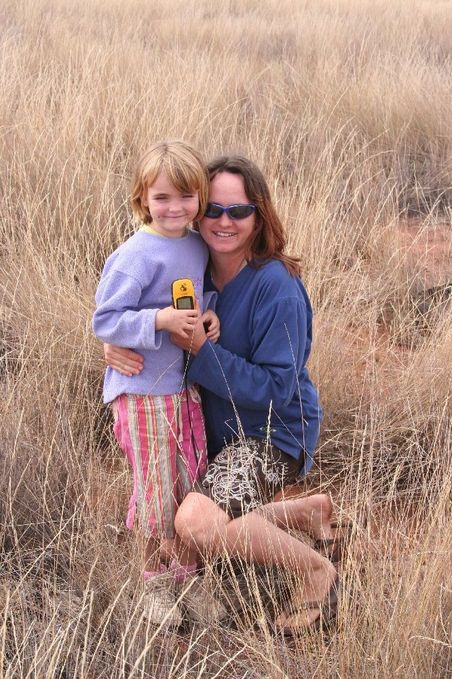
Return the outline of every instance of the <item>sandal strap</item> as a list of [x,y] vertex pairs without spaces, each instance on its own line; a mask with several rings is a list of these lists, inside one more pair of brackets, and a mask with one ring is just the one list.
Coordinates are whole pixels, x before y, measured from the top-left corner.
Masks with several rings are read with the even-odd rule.
[[324,556],[329,559],[333,563],[338,563],[341,559],[343,550],[345,549],[351,537],[353,529],[353,522],[347,522],[341,523],[339,522],[333,522],[330,527],[334,530],[342,530],[343,534],[337,534],[331,538],[318,538],[313,541],[313,548],[320,552],[324,552]]

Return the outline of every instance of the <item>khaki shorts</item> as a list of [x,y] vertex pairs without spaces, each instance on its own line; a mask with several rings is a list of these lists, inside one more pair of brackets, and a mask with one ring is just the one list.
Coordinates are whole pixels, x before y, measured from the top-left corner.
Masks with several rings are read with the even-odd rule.
[[295,459],[264,440],[248,438],[225,446],[208,465],[202,481],[195,484],[195,490],[209,497],[220,507],[231,516],[236,518],[272,501],[274,495],[286,485],[293,483],[299,477],[299,471],[303,464],[304,454],[302,450],[299,458]]

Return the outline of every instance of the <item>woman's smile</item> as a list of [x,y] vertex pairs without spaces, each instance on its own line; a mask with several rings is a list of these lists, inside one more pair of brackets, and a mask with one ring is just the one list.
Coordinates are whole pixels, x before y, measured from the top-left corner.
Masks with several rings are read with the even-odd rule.
[[221,238],[230,238],[237,235],[236,233],[224,232],[217,231],[213,231],[213,234]]

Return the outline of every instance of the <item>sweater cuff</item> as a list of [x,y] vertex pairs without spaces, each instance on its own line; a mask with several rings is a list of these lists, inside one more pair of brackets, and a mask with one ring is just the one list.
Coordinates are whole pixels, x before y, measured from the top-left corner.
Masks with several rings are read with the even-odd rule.
[[163,331],[157,331],[155,327],[156,315],[159,309],[149,309],[149,314],[147,314],[146,323],[146,330],[144,338],[144,342],[145,346],[142,348],[149,350],[160,350],[162,343],[162,335]]

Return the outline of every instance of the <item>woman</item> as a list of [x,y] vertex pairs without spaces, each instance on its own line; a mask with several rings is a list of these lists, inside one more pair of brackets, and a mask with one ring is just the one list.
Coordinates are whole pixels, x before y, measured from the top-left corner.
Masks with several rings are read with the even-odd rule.
[[[327,550],[334,545],[331,530],[331,502],[327,496],[318,495],[299,500],[271,501],[274,494],[312,466],[321,415],[317,394],[306,368],[312,337],[312,312],[307,294],[299,278],[299,262],[284,253],[285,241],[282,225],[273,207],[268,187],[260,170],[250,161],[239,156],[221,157],[209,164],[210,186],[208,208],[197,226],[210,251],[210,270],[206,276],[206,290],[216,291],[218,295],[216,310],[221,322],[221,336],[216,345],[209,341],[201,323],[197,325],[191,339],[173,335],[172,341],[190,353],[189,379],[201,385],[210,460],[202,485],[186,496],[176,515],[175,529],[185,544],[206,554],[239,556],[254,562],[296,570],[304,575],[303,586],[275,624],[288,633],[335,616],[337,600],[337,574]],[[110,366],[128,374],[139,372],[143,361],[133,352],[107,346],[106,357]],[[309,531],[324,552],[323,556],[287,533],[288,526]]]

